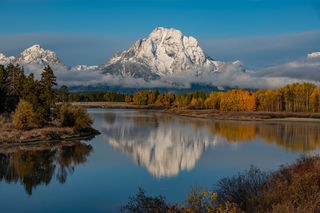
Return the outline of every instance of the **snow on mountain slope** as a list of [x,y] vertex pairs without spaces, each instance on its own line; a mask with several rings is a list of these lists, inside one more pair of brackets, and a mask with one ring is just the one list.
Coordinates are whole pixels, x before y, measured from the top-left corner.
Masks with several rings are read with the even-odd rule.
[[182,75],[186,73],[190,73],[195,76],[199,76],[204,73],[219,72],[223,72],[223,68],[227,63],[213,60],[205,54],[199,45],[197,40],[191,36],[189,37],[184,36],[179,30],[159,27],[153,30],[147,39],[140,39],[135,42],[131,48],[120,53],[115,54],[107,63],[99,67],[105,73],[126,77],[143,78],[147,80],[178,75]]
[[53,51],[41,49],[40,45],[36,44],[26,49],[17,56],[15,58],[12,62],[15,64],[17,63],[22,65],[35,64],[43,66],[48,66],[46,65],[55,66],[65,66],[62,62],[56,55]]
[[320,52],[314,52],[309,54],[308,53],[307,58],[311,59],[312,58],[320,58]]
[[99,66],[94,66],[96,65],[92,66],[82,65],[78,65],[71,68],[73,70],[82,71],[86,71],[97,70]]
[[8,57],[7,58],[4,54],[0,53],[0,64],[2,65],[6,65],[10,63],[14,60],[14,57],[12,56]]

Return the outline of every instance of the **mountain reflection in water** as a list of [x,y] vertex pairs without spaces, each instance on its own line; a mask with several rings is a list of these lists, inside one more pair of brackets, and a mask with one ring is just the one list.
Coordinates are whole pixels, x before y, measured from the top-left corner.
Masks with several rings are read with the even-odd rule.
[[106,141],[115,149],[128,154],[137,164],[145,166],[152,175],[158,178],[176,176],[180,171],[193,169],[204,151],[210,147],[223,143],[235,144],[239,143],[252,142],[256,140],[261,140],[269,144],[275,144],[285,149],[290,152],[301,153],[306,153],[317,149],[320,145],[320,123],[274,122],[223,121],[199,119],[171,115],[159,112],[154,112],[138,111],[136,112],[111,112],[105,113],[105,120],[104,127],[101,127],[102,134]]
[[84,163],[92,150],[91,145],[78,142],[68,142],[67,147],[63,144],[55,145],[49,144],[38,146],[39,145],[20,147],[0,147],[0,181],[5,181],[8,183],[15,183],[20,182],[24,187],[26,191],[29,195],[32,195],[32,190],[41,184],[49,185],[54,175],[61,184],[65,183],[68,175],[73,173],[76,165]]

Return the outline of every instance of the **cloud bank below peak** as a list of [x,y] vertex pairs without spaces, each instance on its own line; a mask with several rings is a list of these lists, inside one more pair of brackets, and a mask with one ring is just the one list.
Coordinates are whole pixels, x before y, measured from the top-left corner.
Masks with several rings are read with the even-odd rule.
[[[319,51],[320,49],[320,31],[309,31],[286,34],[234,38],[220,39],[202,37],[198,38],[200,45],[206,53],[215,59],[223,61],[232,61],[236,59],[240,60],[250,68],[264,68],[281,64],[299,59],[309,53]],[[49,33],[30,33],[28,34],[14,34],[0,35],[0,52],[6,55],[16,55],[26,48],[34,44],[38,43],[43,47],[47,49],[54,50],[59,57],[61,57],[66,65],[72,66],[80,64],[97,65],[105,63],[107,59],[112,57],[115,52],[122,51],[129,48],[139,37],[119,37],[104,35],[73,34]]]
[[[154,79],[149,81],[145,81],[141,78],[134,78],[111,75],[94,69],[90,70],[86,70],[74,67],[61,67],[57,66],[53,67],[59,84],[64,84],[70,86],[96,86],[98,85],[133,88],[156,88],[165,87],[169,88],[174,87],[188,88],[193,84],[205,84],[221,87],[260,88],[274,88],[283,86],[288,83],[310,81],[320,86],[320,53],[315,52],[320,50],[320,31],[309,32],[293,34],[250,38],[230,39],[219,41],[200,40],[200,44],[208,55],[218,60],[229,61],[239,59],[245,62],[236,61],[232,63],[225,63],[229,65],[223,68],[223,72],[212,73],[203,71],[204,74],[195,78],[194,73],[185,71],[183,74],[175,75],[165,76],[160,79]],[[135,41],[134,40],[118,39],[116,43],[111,39],[95,36],[67,35],[34,35],[30,34],[23,36],[0,36],[0,46],[4,48],[4,51],[0,50],[7,55],[17,55],[16,51],[30,43],[39,43],[45,47],[55,51],[65,64],[90,64],[99,65],[105,63],[114,53],[124,49]],[[35,64],[24,65],[27,74],[33,72],[38,79],[43,68]],[[245,61],[250,59],[256,63],[260,60],[264,59],[265,66],[259,67]],[[71,57],[74,63],[70,63]],[[256,60],[252,59],[256,56]],[[245,73],[243,67],[246,69]],[[126,42],[120,42],[126,40]]]

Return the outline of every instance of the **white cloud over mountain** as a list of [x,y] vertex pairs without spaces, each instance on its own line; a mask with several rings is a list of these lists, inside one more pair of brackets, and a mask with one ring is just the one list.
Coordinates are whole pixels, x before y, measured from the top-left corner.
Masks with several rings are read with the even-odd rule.
[[246,69],[242,62],[236,61],[227,63],[212,59],[201,49],[196,39],[192,37],[186,37],[179,31],[174,29],[156,28],[147,38],[136,41],[131,48],[122,52],[116,54],[105,64],[98,66],[94,66],[80,65],[72,67],[67,67],[57,56],[53,51],[43,49],[38,45],[34,45],[23,51],[15,57],[10,57],[0,54],[0,63],[7,64],[11,62],[23,65],[27,74],[33,72],[38,79],[44,66],[48,65],[52,66],[56,75],[59,84],[65,84],[69,86],[97,86],[101,85],[127,87],[132,88],[146,88],[163,87],[188,88],[192,83],[210,85],[222,87],[261,88],[275,88],[289,83],[296,82],[311,81],[317,84],[320,82],[320,52],[310,53],[301,59],[266,68],[252,70]]

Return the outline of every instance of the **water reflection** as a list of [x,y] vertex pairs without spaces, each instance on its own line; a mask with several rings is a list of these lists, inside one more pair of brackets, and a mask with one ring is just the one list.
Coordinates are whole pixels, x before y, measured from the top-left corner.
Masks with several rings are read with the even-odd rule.
[[137,112],[117,112],[105,114],[105,122],[102,130],[103,136],[108,143],[115,149],[128,154],[138,165],[145,166],[152,175],[158,177],[169,177],[177,175],[180,171],[193,169],[202,154],[208,147],[223,143],[235,145],[239,143],[253,142],[258,139],[262,140],[269,144],[275,144],[291,152],[303,153],[317,149],[320,145],[320,123],[266,122],[221,121],[216,121],[174,116],[159,112],[151,112],[139,111]]
[[24,187],[26,191],[29,195],[32,195],[32,190],[38,186],[43,184],[48,185],[54,176],[61,184],[65,183],[68,175],[73,173],[76,165],[84,163],[92,150],[91,145],[77,142],[70,142],[66,147],[63,143],[59,144],[50,144],[19,147],[13,146],[6,147],[2,146],[0,148],[0,181],[5,181],[8,183],[15,183],[20,182]]

